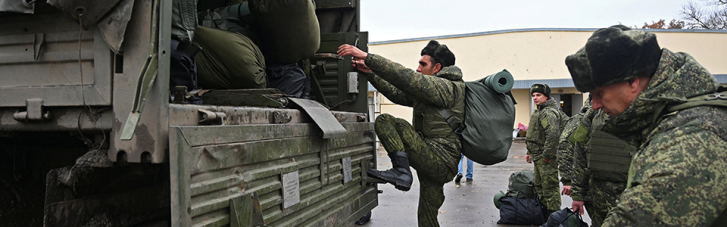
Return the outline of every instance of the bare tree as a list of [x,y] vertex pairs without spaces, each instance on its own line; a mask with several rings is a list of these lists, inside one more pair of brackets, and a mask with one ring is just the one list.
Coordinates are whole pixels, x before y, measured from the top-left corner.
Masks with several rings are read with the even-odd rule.
[[641,27],[644,29],[680,29],[684,28],[685,24],[685,22],[680,20],[673,19],[669,22],[668,26],[666,23],[664,19],[660,19],[660,20],[656,22],[652,21],[652,24],[646,23]]
[[686,27],[692,29],[703,29],[722,30],[727,29],[727,0],[702,0],[701,3],[690,1],[682,7],[681,15],[686,22]]

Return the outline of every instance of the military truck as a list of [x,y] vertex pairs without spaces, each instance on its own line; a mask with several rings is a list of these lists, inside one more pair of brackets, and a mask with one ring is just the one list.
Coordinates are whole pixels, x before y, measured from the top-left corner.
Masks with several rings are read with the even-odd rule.
[[[273,89],[207,90],[197,93],[203,104],[185,103],[191,92],[170,87],[170,49],[173,0],[117,0],[103,1],[63,0],[35,1],[7,1],[0,9],[0,123],[0,226],[349,226],[378,205],[376,185],[367,182],[366,169],[376,168],[374,126],[367,113],[367,84],[364,76],[359,76],[350,65],[350,57],[343,58],[335,55],[337,46],[346,43],[367,50],[367,33],[359,30],[359,0],[316,0],[316,10],[321,32],[320,49],[303,67],[311,81],[311,99],[292,98]],[[125,29],[117,29],[118,21],[128,21]],[[96,13],[98,8],[113,12],[106,14]]]

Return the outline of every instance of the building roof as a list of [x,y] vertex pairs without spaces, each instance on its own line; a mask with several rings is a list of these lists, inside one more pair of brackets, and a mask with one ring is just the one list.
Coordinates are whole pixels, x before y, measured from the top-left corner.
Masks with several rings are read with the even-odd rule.
[[[412,38],[391,40],[383,41],[369,42],[369,45],[375,45],[397,43],[438,39],[455,38],[497,34],[519,32],[542,32],[547,31],[574,32],[594,32],[600,28],[526,28],[524,29],[509,29],[492,31],[447,35]],[[645,31],[658,32],[677,32],[712,33],[726,33],[727,35],[727,30],[717,30],[695,29],[641,29]]]

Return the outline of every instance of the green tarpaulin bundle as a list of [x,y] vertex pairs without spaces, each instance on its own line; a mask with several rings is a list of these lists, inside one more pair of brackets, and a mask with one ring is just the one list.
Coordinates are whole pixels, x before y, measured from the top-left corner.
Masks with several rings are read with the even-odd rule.
[[216,29],[199,26],[196,31],[194,40],[202,47],[202,50],[196,57],[198,72],[198,83],[200,87],[207,89],[233,89],[262,88],[266,88],[265,60],[259,48],[248,38],[243,35]]
[[280,64],[288,64],[312,57],[320,47],[320,29],[317,17],[315,13],[315,4],[310,0],[288,0],[284,1],[276,0],[249,0],[249,8],[260,31],[259,37],[262,42],[261,47],[271,63]]

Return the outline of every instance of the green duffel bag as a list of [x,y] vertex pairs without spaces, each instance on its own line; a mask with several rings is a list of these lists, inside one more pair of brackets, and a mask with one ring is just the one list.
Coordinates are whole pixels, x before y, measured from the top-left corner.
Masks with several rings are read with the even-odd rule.
[[198,70],[198,85],[203,88],[208,89],[233,89],[266,88],[265,60],[259,48],[248,38],[243,35],[216,29],[199,26],[196,31],[194,40],[203,48],[195,58]]
[[263,51],[270,61],[271,64],[290,64],[312,57],[320,47],[320,29],[317,17],[315,13],[315,4],[310,0],[288,0],[284,1],[276,0],[249,0],[249,8],[256,24],[260,31],[259,36]]
[[533,170],[526,169],[511,174],[508,181],[508,189],[505,196],[518,196],[518,198],[537,198],[537,195],[534,183],[535,175]]

